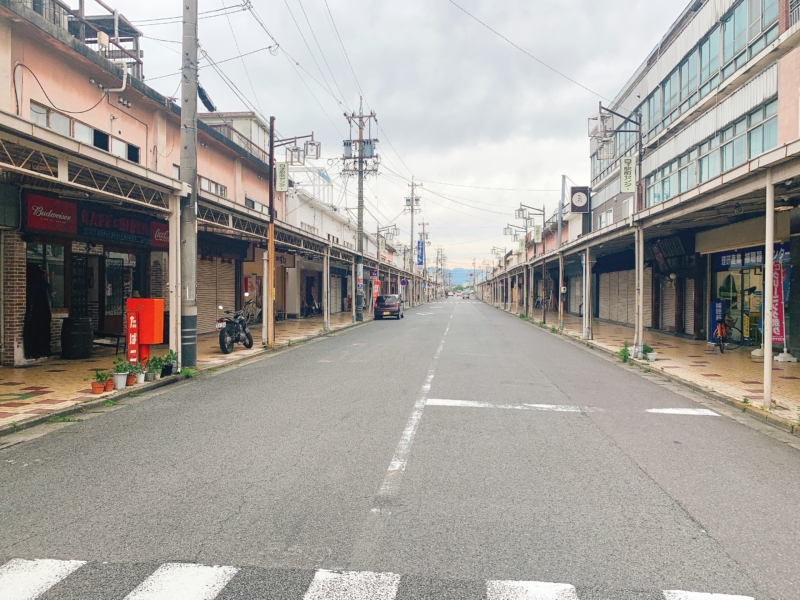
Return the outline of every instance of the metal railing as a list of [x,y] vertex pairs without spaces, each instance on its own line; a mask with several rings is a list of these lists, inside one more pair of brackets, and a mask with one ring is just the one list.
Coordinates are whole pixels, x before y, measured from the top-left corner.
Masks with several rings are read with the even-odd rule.
[[790,0],[789,5],[789,21],[788,26],[791,27],[800,20],[800,0]]
[[207,123],[209,127],[214,129],[219,133],[239,146],[263,162],[269,164],[269,153],[254,143],[248,138],[230,125],[225,123]]

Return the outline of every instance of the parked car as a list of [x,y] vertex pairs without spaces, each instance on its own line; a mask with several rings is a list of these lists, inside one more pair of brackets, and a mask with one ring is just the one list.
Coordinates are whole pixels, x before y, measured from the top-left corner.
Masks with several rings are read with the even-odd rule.
[[468,292],[463,292],[462,297],[462,299],[469,299],[470,297],[470,293]]
[[398,319],[404,318],[403,309],[404,301],[396,294],[390,295],[382,295],[377,297],[375,308],[375,320],[379,320],[385,317],[394,317]]
[[452,291],[448,291],[446,294],[447,298],[448,297],[454,296],[454,293]]

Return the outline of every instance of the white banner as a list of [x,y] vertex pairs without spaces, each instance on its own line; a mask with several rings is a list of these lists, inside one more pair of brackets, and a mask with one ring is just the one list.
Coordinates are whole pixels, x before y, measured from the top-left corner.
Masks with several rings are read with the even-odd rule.
[[288,171],[288,163],[282,162],[280,163],[276,163],[276,182],[275,186],[276,191],[280,192],[284,192],[288,191],[289,172]]

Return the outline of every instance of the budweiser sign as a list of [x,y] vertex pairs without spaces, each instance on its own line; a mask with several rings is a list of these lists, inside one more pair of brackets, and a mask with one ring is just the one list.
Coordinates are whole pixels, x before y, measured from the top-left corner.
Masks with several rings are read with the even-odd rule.
[[163,221],[153,220],[150,224],[150,245],[153,247],[167,249],[169,248],[169,224]]
[[27,207],[27,229],[51,232],[57,232],[74,235],[77,233],[77,207],[75,203],[29,193],[26,199]]

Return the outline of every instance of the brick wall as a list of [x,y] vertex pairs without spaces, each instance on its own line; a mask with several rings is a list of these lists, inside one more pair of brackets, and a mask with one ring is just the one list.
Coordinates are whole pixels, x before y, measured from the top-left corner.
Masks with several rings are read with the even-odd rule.
[[3,231],[0,235],[0,242],[3,246],[4,256],[3,267],[3,311],[4,327],[2,345],[2,366],[8,366],[21,365],[25,363],[23,339],[23,331],[26,301],[26,246],[21,237],[21,231]]
[[789,19],[789,0],[778,0],[779,26],[779,35],[784,33],[788,29]]

